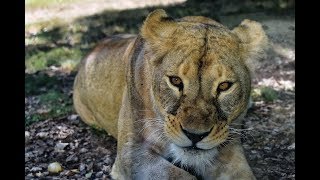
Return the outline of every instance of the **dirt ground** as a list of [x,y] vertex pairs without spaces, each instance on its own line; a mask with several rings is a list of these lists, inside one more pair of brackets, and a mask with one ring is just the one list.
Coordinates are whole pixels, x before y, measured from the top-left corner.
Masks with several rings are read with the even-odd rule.
[[[273,101],[267,101],[262,98],[255,98],[252,105],[245,119],[244,129],[248,129],[244,132],[245,137],[243,144],[247,158],[257,178],[262,180],[285,179],[295,179],[295,16],[290,13],[279,16],[272,13],[262,12],[248,13],[244,12],[235,14],[231,13],[225,13],[219,17],[221,22],[229,27],[233,27],[246,18],[258,20],[263,26],[267,33],[270,40],[270,47],[265,57],[258,61],[253,82],[253,89],[258,89],[262,87],[270,87],[276,92],[277,96]],[[116,155],[116,140],[105,133],[93,129],[84,124],[76,114],[74,113],[58,118],[48,118],[47,120],[34,123],[26,127],[25,132],[25,179],[110,179],[110,171]],[[34,97],[25,97],[25,109],[26,113],[32,110],[39,110],[35,102],[38,100]],[[48,165],[53,162],[58,162],[63,166],[63,171],[57,174],[52,174],[47,171]],[[74,74],[60,76],[66,76],[66,83],[63,88],[72,95],[72,84],[75,74]]]

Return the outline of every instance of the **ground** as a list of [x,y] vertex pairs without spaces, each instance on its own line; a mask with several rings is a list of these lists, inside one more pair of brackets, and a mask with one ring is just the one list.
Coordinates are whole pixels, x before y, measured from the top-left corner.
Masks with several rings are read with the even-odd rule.
[[[247,0],[241,6],[232,0],[226,1],[204,1],[200,3],[193,1],[184,2],[180,0],[169,6],[164,6],[166,1],[155,1],[156,7],[143,8],[143,3],[136,4],[132,1],[119,0],[119,4],[127,2],[126,6],[118,6],[110,1],[104,1],[98,8],[91,10],[85,10],[78,14],[74,11],[68,12],[70,6],[80,9],[86,7],[97,7],[101,0],[88,1],[84,0],[79,0],[79,3],[68,1],[64,4],[53,4],[45,7],[41,4],[36,4],[26,9],[26,28],[25,39],[26,45],[25,70],[25,179],[110,179],[110,171],[116,155],[116,140],[105,133],[88,126],[82,122],[74,110],[72,104],[72,86],[76,71],[76,66],[82,57],[93,48],[95,44],[105,36],[120,33],[137,33],[142,21],[149,12],[157,7],[162,7],[172,16],[177,18],[188,15],[202,15],[215,19],[231,28],[237,25],[245,18],[256,20],[261,22],[270,40],[270,48],[262,59],[256,63],[256,70],[254,74],[252,95],[253,103],[246,116],[243,131],[245,153],[257,179],[295,179],[295,27],[294,4],[290,1],[253,1]],[[57,174],[50,174],[47,169],[49,164],[55,162],[62,164],[63,171]],[[43,12],[50,12],[47,16],[43,16]]]

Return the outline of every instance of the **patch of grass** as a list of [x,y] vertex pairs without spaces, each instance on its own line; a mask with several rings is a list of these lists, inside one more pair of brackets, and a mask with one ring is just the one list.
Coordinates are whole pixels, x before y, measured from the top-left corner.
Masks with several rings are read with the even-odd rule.
[[273,102],[274,100],[278,99],[278,93],[273,89],[269,87],[263,87],[261,90],[261,95],[265,101],[269,102]]
[[72,99],[68,93],[62,92],[61,86],[63,83],[63,79],[60,79],[56,76],[49,76],[42,72],[34,74],[25,74],[25,96],[35,96],[39,98],[39,101],[34,103],[33,105],[37,111],[31,112],[25,116],[25,125],[27,126],[35,122],[52,118],[58,118],[69,114],[73,112]]
[[72,64],[69,62],[72,61],[76,64],[79,63],[83,55],[83,52],[79,50],[81,49],[72,48],[74,49],[63,47],[58,47],[60,48],[55,48],[47,52],[38,51],[32,55],[28,54],[26,55],[26,59],[25,63],[26,67],[28,73],[34,73],[38,71],[43,70],[50,66],[54,65],[56,66],[60,66],[66,61],[70,63],[68,64]]
[[28,126],[32,124],[33,123],[40,121],[44,119],[41,114],[33,114],[35,115],[27,116],[25,118],[25,126]]
[[39,53],[35,55],[30,57],[25,63],[25,65],[27,69],[28,72],[32,72],[33,73],[43,69],[47,68],[48,64],[45,58],[45,53],[41,52],[39,52]]
[[51,90],[51,91],[48,92],[40,95],[40,103],[48,106],[50,110],[49,114],[50,114],[55,117],[66,114],[67,113],[71,110],[70,106],[72,106],[72,98],[68,97],[66,94],[60,93],[61,92]]
[[25,96],[35,95],[39,95],[40,94],[48,89],[54,90],[58,88],[56,87],[61,83],[56,76],[53,76],[51,77],[45,74],[41,74],[35,75],[36,74],[29,75],[31,74],[25,74]]
[[42,37],[36,37],[32,38],[26,38],[25,40],[25,44],[26,46],[31,45],[43,45],[49,43],[48,40]]
[[67,61],[63,61],[61,64],[61,67],[64,72],[69,72],[69,73],[75,70],[79,62],[80,61],[69,60],[65,60]]
[[276,100],[277,98],[278,100],[278,95],[277,91],[272,88],[268,87],[263,87],[259,88],[253,89],[252,94],[251,92],[252,97],[255,101],[260,100],[262,100],[266,102],[272,102]]
[[55,27],[62,26],[67,26],[67,24],[65,20],[58,18],[53,18],[47,21],[42,21],[29,24],[26,24],[25,27],[25,31],[28,32],[32,32],[34,35],[42,32],[46,32],[51,30],[55,28]]
[[40,103],[57,103],[63,100],[64,97],[63,94],[56,91],[48,91],[50,92],[40,95]]
[[46,93],[39,95],[39,99],[40,99],[39,105],[42,107],[47,107],[45,108],[49,110],[48,111],[43,113],[35,113],[29,116],[25,117],[25,125],[27,126],[35,122],[43,120],[50,118],[57,118],[72,113],[73,109],[72,102],[72,98],[68,97],[67,95],[57,91],[51,90]]
[[96,135],[100,137],[106,135],[107,134],[105,130],[99,127],[95,126],[91,125],[93,126],[90,126],[90,130]]

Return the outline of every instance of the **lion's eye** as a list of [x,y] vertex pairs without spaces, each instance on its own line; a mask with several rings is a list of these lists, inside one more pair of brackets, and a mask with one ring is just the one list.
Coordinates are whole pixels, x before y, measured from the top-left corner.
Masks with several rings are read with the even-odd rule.
[[183,83],[181,79],[181,78],[174,76],[170,76],[169,79],[170,79],[170,83],[175,86],[179,88],[179,90],[182,90],[183,88]]
[[232,83],[230,82],[223,82],[221,83],[220,83],[218,87],[218,91],[225,91],[229,89],[231,87]]

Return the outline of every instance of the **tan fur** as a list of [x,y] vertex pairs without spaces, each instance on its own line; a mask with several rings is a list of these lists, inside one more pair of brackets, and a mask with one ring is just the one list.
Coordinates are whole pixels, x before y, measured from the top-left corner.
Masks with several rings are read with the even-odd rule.
[[[255,179],[244,155],[238,138],[232,130],[237,127],[231,124],[240,120],[245,114],[249,99],[251,80],[249,68],[251,61],[259,57],[267,43],[267,38],[260,24],[254,21],[245,20],[235,29],[231,30],[211,19],[199,16],[190,16],[175,20],[167,16],[165,10],[156,10],[148,15],[138,36],[132,35],[119,35],[108,38],[94,49],[82,62],[74,86],[74,106],[84,122],[106,131],[117,139],[117,158],[112,170],[112,177],[116,179],[195,179],[199,177],[206,179]],[[181,78],[183,85],[181,90],[169,81],[172,76]],[[226,81],[232,83],[229,89],[222,92],[217,91],[219,84]],[[190,140],[195,137],[194,142]]]

